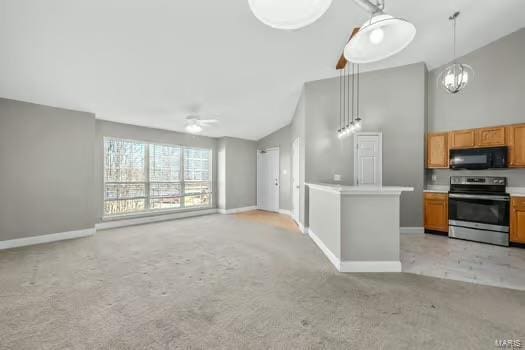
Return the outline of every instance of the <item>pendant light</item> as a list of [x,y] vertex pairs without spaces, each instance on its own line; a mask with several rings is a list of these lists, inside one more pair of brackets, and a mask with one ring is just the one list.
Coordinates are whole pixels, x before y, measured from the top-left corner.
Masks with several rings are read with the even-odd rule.
[[340,68],[339,73],[339,114],[337,135],[340,139],[343,135],[343,99],[344,95],[343,92],[343,72]]
[[357,74],[356,72],[357,77],[356,94],[356,117],[354,123],[354,131],[356,132],[361,130],[362,128],[362,120],[360,116],[359,109],[359,101],[360,83],[360,79],[359,66],[360,65],[356,64]]
[[452,94],[458,93],[460,91],[465,87],[472,78],[474,74],[472,67],[466,64],[456,63],[456,20],[460,13],[461,12],[456,12],[451,16],[450,15],[449,20],[453,21],[453,54],[454,60],[452,64],[448,66],[440,73],[438,81],[442,88],[449,93]]
[[[351,71],[352,79],[351,84],[352,82],[351,97],[351,110],[349,116],[348,132],[352,134],[355,130],[354,119],[354,112],[355,88],[354,90],[355,84],[355,65],[351,63]],[[350,93],[349,95],[349,100],[350,98]],[[351,116],[351,121],[350,118],[350,114]]]
[[273,28],[288,30],[298,29],[311,24],[317,20],[327,11],[333,0],[248,0],[249,7],[254,15],[263,23]]
[[374,4],[367,0],[353,0],[370,12],[371,16],[369,20],[364,23],[356,34],[350,40],[344,48],[344,55],[347,60],[356,63],[368,63],[378,61],[386,58],[398,53],[407,47],[415,37],[416,29],[414,25],[406,20],[383,13],[384,2],[379,0],[378,4]]

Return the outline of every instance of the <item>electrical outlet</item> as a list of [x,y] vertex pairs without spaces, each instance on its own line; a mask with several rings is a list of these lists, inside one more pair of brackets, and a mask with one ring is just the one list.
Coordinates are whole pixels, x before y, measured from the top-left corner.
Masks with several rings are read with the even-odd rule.
[[433,174],[435,175],[432,175],[432,181],[437,181],[437,175]]
[[342,176],[339,174],[334,174],[333,178],[335,182],[336,181],[340,181],[342,180]]

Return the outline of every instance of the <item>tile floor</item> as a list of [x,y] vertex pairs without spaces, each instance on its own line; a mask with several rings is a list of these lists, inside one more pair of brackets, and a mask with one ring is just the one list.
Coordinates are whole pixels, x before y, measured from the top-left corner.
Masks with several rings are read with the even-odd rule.
[[401,259],[403,272],[411,273],[494,286],[525,290],[525,249],[503,247],[442,237],[434,235],[426,234],[422,235],[401,235]]

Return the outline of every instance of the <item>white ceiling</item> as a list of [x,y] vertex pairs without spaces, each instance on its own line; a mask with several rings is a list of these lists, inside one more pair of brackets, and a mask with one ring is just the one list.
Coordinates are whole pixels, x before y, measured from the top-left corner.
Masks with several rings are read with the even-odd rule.
[[[290,32],[272,29],[262,24],[251,14],[246,0],[0,0],[0,96],[20,100],[96,113],[97,118],[133,124],[182,131],[186,114],[195,113],[219,119],[220,123],[205,130],[204,134],[210,136],[230,136],[256,140],[290,122],[304,82],[338,75],[334,67],[352,28],[367,20],[367,14],[351,0],[334,0],[332,6],[321,19],[309,27]],[[424,61],[430,69],[451,60],[451,26],[447,18],[454,10],[463,11],[458,21],[458,54],[467,53],[524,26],[525,0],[386,0],[386,12],[410,20],[418,28],[415,40],[405,51],[387,60],[361,68],[363,71]]]

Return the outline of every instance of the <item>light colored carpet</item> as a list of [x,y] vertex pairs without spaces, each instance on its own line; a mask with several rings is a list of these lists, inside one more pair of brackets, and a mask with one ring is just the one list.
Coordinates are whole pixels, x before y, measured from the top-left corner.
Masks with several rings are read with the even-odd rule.
[[0,349],[13,349],[309,349],[493,349],[495,339],[525,339],[525,292],[409,274],[338,274],[322,253],[308,237],[270,226],[225,215],[211,215],[202,217],[103,231],[92,237],[0,252]]

